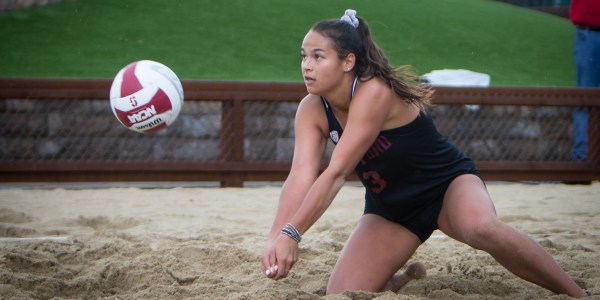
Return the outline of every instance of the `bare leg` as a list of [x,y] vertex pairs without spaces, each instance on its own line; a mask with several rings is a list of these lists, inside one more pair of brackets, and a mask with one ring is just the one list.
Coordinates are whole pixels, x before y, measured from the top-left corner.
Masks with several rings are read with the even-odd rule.
[[409,264],[407,268],[404,272],[395,275],[388,281],[382,291],[391,291],[396,292],[398,291],[409,282],[414,279],[423,279],[426,275],[426,270],[423,264],[419,262],[414,262]]
[[566,294],[573,297],[585,297],[586,293],[579,287],[545,250],[542,246],[526,235],[514,229],[497,218],[494,207],[482,181],[474,175],[463,175],[454,180],[445,195],[443,207],[438,220],[440,229],[449,236],[473,247],[488,252],[502,265],[515,275],[559,294]]
[[330,278],[327,289],[327,294],[335,294],[350,290],[357,290],[379,292],[400,268],[405,265],[421,243],[417,236],[400,225],[389,221],[377,215],[367,214],[362,217],[357,227],[350,236],[338,260]]

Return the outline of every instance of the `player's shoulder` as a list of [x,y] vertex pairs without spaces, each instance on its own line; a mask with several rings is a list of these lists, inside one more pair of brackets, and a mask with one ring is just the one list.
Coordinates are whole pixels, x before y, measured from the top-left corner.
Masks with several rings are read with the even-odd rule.
[[309,103],[313,105],[316,103],[322,103],[321,97],[318,95],[308,93],[300,102],[301,104],[305,103]]
[[357,88],[357,92],[361,90],[369,94],[377,94],[381,96],[386,95],[394,95],[393,91],[389,84],[382,79],[378,77],[371,77],[371,78],[360,80]]
[[298,109],[298,112],[306,112],[313,113],[317,111],[322,111],[324,107],[324,105],[320,96],[312,94],[307,94],[300,102]]
[[296,125],[308,128],[317,128],[321,132],[328,132],[328,123],[327,118],[325,113],[324,104],[320,96],[312,94],[309,94],[303,98],[300,103],[296,115]]
[[376,105],[382,107],[386,107],[386,105],[395,101],[396,99],[396,95],[389,84],[377,77],[374,77],[358,83],[353,101],[355,103],[362,103],[362,105],[357,105],[362,109]]

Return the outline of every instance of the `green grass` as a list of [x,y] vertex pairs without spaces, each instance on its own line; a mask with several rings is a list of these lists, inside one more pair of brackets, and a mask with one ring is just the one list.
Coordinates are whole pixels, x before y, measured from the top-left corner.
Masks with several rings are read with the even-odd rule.
[[437,69],[465,69],[490,74],[493,85],[538,86],[574,86],[575,80],[572,52],[574,30],[568,20],[489,0],[427,0],[409,1],[387,0],[305,0],[301,1],[267,0],[65,0],[61,3],[9,13],[0,14],[0,76],[112,78],[120,68],[135,60],[148,59],[159,61],[169,66],[183,79],[283,81],[301,81],[299,47],[305,32],[318,20],[339,17],[346,8],[353,8],[369,22],[375,39],[395,65],[412,65],[421,74]]

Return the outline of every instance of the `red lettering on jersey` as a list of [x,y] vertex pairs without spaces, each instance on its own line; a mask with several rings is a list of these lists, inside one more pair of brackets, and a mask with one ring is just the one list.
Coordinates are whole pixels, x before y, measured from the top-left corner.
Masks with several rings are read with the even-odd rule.
[[378,172],[374,171],[366,171],[362,173],[363,180],[364,179],[370,181],[371,185],[371,191],[375,193],[379,193],[384,190],[387,185],[387,182],[382,178],[381,177]]

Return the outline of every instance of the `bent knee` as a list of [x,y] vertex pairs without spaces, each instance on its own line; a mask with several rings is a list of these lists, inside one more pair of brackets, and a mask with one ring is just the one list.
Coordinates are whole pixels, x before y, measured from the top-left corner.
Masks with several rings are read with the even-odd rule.
[[355,288],[342,284],[344,283],[339,282],[335,283],[330,280],[330,281],[327,286],[326,291],[326,295],[333,295],[340,294],[346,291],[357,289],[354,287]]
[[494,217],[486,217],[471,223],[469,228],[463,233],[464,242],[474,248],[480,250],[487,250],[491,246],[495,245],[502,242],[502,234],[505,224],[500,221],[497,217],[493,216]]
[[326,295],[331,295],[340,294],[344,292],[344,290],[335,287],[327,286],[326,293]]
[[362,277],[341,278],[335,279],[331,277],[328,283],[326,290],[326,294],[329,295],[341,294],[347,291],[359,291],[376,292],[380,292],[383,288],[387,281],[385,279],[382,283],[380,279],[366,277]]

